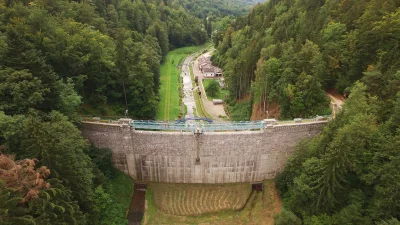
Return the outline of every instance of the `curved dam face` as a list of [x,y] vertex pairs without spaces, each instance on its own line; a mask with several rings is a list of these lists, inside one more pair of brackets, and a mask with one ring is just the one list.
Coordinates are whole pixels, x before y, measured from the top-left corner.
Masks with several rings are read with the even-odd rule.
[[81,131],[86,138],[97,147],[110,148],[113,153],[113,163],[115,167],[132,177],[135,181],[142,182],[193,183],[221,183],[254,182],[274,178],[278,172],[282,170],[295,145],[305,138],[311,138],[320,132],[326,123],[326,121],[308,123],[270,126],[261,131],[225,132],[207,132],[200,134],[185,132],[137,131],[127,125],[100,123],[82,122]]

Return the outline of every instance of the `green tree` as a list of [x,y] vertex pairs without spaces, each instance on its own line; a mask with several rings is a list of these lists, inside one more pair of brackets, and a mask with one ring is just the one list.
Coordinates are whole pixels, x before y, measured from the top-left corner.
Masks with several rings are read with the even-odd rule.
[[282,211],[278,214],[274,215],[274,225],[301,225],[301,223],[300,219],[296,217],[293,213],[284,209],[282,209]]
[[44,190],[39,193],[39,197],[32,200],[29,204],[29,214],[33,216],[36,224],[46,225],[57,224],[61,224],[65,225],[69,224],[74,225],[83,225],[87,223],[87,221],[76,200],[74,200],[71,191],[66,188],[62,185],[60,180],[56,179],[51,179],[47,181],[51,184],[51,188]]
[[26,70],[17,71],[9,68],[0,70],[0,110],[10,115],[17,114],[22,114],[27,112],[29,108],[33,108],[38,106],[44,101],[44,97],[50,90],[44,86],[39,78],[35,77],[30,73]]
[[[29,41],[32,35],[29,31],[28,25],[21,20],[14,19],[12,24],[7,25],[5,33],[7,38],[7,51],[2,62],[3,67],[7,67],[18,71],[21,70],[26,70],[34,77],[38,78],[44,90],[42,94],[43,101],[36,104],[36,108],[47,112],[51,110],[52,106],[59,104],[59,90],[60,82],[57,76],[46,62],[43,56],[39,50],[37,50],[35,45]],[[39,81],[33,81],[37,83]]]
[[65,182],[66,187],[74,193],[74,196],[84,211],[89,211],[91,200],[93,193],[91,188],[93,176],[91,169],[92,165],[89,157],[84,154],[84,150],[88,147],[87,143],[82,137],[78,129],[73,124],[69,122],[67,118],[61,114],[53,111],[49,115],[45,121],[32,115],[27,118],[24,124],[24,138],[20,139],[22,150],[17,151],[18,157],[37,158],[52,171],[51,177],[57,178]]
[[79,96],[75,90],[74,85],[71,78],[69,78],[66,83],[62,85],[62,89],[60,95],[60,99],[61,97],[60,105],[56,108],[58,108],[60,112],[67,116],[71,121],[75,121],[78,122],[79,118],[77,112],[78,107],[81,105],[81,96]]
[[[67,189],[71,190],[74,196],[74,200],[78,201],[82,211],[86,212],[90,212],[93,206],[92,201],[93,193],[92,189],[93,177],[92,171],[93,167],[91,160],[84,152],[88,145],[81,135],[79,130],[64,116],[57,112],[53,111],[47,116],[41,117],[32,113],[28,118],[18,117],[1,116],[0,123],[3,129],[0,136],[3,137],[5,145],[9,152],[16,154],[17,158],[36,158],[40,160],[42,165],[44,165],[51,170],[50,178],[56,178],[62,181]],[[17,124],[17,126],[12,126],[12,124]]]
[[115,8],[114,5],[108,3],[106,13],[107,11],[106,17],[108,32],[111,37],[115,38],[117,34],[117,30],[119,27],[119,18],[118,13]]
[[15,161],[12,156],[0,155],[0,161],[2,174],[0,176],[0,197],[2,200],[0,204],[0,220],[1,224],[17,225],[18,224],[30,224],[34,225],[39,224],[47,225],[54,224],[85,224],[85,219],[79,209],[77,202],[71,200],[71,192],[67,190],[61,185],[57,179],[53,179],[47,180],[46,177],[50,174],[50,170],[43,166],[39,168],[34,168],[38,161],[34,159],[26,159]]
[[214,97],[219,93],[220,89],[219,83],[215,80],[213,80],[206,88],[205,90],[207,94],[213,97]]
[[28,215],[27,209],[23,207],[20,207],[20,202],[23,198],[21,195],[11,188],[7,188],[4,184],[2,180],[0,180],[0,223],[6,225],[15,225],[19,224],[26,225],[35,225],[35,222],[31,215]]
[[156,38],[157,38],[159,46],[160,46],[161,50],[161,54],[163,58],[164,59],[168,52],[168,48],[169,44],[168,35],[167,31],[166,31],[164,26],[163,26],[161,21],[156,21],[148,28],[147,33],[151,35]]
[[399,225],[400,223],[396,218],[392,218],[392,219],[384,221],[379,222],[378,225]]
[[142,44],[134,41],[131,37],[131,32],[123,30],[121,30],[117,38],[117,60],[116,64],[120,81],[122,86],[125,86],[126,93],[129,100],[128,105],[130,113],[134,118],[154,118],[156,114],[156,109],[158,104],[156,96],[153,88],[154,84],[154,73],[153,75],[146,61],[142,56],[146,50]]

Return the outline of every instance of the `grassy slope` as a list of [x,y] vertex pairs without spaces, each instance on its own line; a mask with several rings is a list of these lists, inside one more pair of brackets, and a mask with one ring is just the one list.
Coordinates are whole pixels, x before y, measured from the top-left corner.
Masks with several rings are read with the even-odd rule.
[[243,183],[239,184],[223,184],[225,185],[217,184],[150,184],[149,187],[154,193],[154,199],[158,209],[166,213],[177,215],[203,215],[201,214],[216,212],[224,210],[237,210],[243,208],[251,192],[251,186],[247,183]]
[[[207,99],[211,101],[214,99],[220,99],[224,100],[225,99],[225,95],[229,94],[228,93],[228,90],[222,89],[221,88],[219,92],[215,97],[211,97],[207,92]],[[211,83],[214,79],[203,79],[203,84],[206,91],[207,88]]]
[[170,51],[166,57],[165,62],[161,66],[161,73],[160,80],[161,84],[160,89],[160,103],[157,112],[157,120],[161,120],[165,121],[177,119],[180,113],[179,84],[179,80],[180,70],[178,67],[179,62],[184,61],[185,57],[205,47],[203,46],[191,46],[177,49]]
[[108,213],[110,215],[114,218],[114,222],[119,223],[127,223],[127,215],[131,202],[133,194],[134,188],[133,180],[128,176],[120,171],[116,171],[115,177],[110,181],[112,185],[114,194],[111,196],[112,200],[112,205],[108,205],[109,208]]
[[[233,224],[244,225],[273,225],[273,218],[274,214],[280,212],[281,206],[282,205],[274,185],[274,181],[269,180],[264,182],[264,192],[252,192],[246,204],[242,210],[236,211],[231,210],[197,216],[180,216],[167,214],[158,209],[155,203],[155,195],[154,190],[149,190],[146,195],[146,199],[148,202],[148,207],[143,220],[143,224],[148,225],[174,224],[175,225],[194,224],[221,225],[229,225]],[[227,186],[236,184],[226,184]],[[209,197],[211,202],[212,202],[211,197]],[[202,191],[206,193],[206,190]]]
[[112,184],[113,182],[115,193],[116,191],[115,201],[122,205],[127,209],[129,208],[131,201],[132,196],[133,194],[134,186],[133,181],[130,177],[123,173],[118,171],[118,175],[114,178],[112,180]]

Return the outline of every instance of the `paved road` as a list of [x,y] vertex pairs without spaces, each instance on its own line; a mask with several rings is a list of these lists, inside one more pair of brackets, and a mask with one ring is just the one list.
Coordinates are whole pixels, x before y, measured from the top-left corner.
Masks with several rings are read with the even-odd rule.
[[[199,77],[199,87],[202,93],[201,98],[203,102],[204,107],[208,114],[212,116],[214,120],[218,121],[222,121],[224,120],[220,118],[220,116],[225,117],[227,116],[224,109],[223,105],[214,105],[213,102],[208,100],[204,88],[202,81],[203,79],[203,75],[199,69],[198,64],[198,58],[194,61],[193,68],[194,75]],[[211,52],[207,52],[201,56],[205,56],[210,55]]]

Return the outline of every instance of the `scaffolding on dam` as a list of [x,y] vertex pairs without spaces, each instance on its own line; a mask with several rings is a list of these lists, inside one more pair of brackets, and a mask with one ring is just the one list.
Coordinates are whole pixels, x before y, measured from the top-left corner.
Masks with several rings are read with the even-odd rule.
[[212,132],[225,131],[250,131],[261,130],[265,129],[268,125],[291,124],[306,122],[311,122],[315,121],[328,120],[330,119],[330,115],[326,116],[317,116],[316,118],[306,119],[302,119],[298,118],[293,120],[287,121],[278,121],[273,119],[269,119],[257,121],[224,122],[213,122],[211,121],[203,122],[202,119],[197,120],[195,119],[184,120],[170,121],[165,122],[161,121],[139,120],[130,120],[129,125],[133,128],[139,130],[169,131],[193,132],[194,133]]
[[187,118],[174,121],[137,120],[135,120],[128,118],[120,118],[119,120],[96,117],[91,118],[87,117],[82,117],[82,121],[116,124],[124,124],[129,126],[133,129],[138,130],[161,131],[173,131],[199,133],[208,132],[231,131],[261,131],[269,127],[283,125],[297,124],[314,122],[319,121],[326,121],[331,119],[331,115],[327,115],[323,116],[318,116],[313,118],[305,119],[298,118],[291,120],[283,120],[267,119],[256,121],[239,121],[215,122],[208,118]]
[[262,121],[256,121],[234,122],[227,122],[225,123],[221,122],[215,123],[217,122],[211,123],[203,123],[191,121],[187,121],[183,123],[175,122],[150,121],[140,120],[131,120],[130,125],[132,128],[142,130],[162,130],[171,131],[194,132],[192,133],[201,132],[205,132],[228,131],[234,131],[257,130],[261,130],[265,128],[265,123]]

